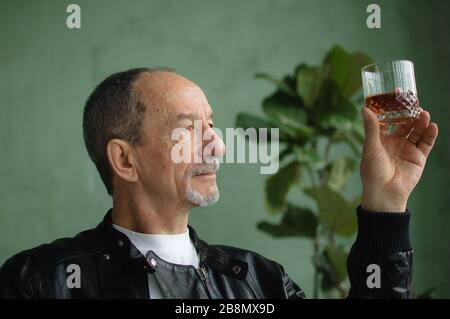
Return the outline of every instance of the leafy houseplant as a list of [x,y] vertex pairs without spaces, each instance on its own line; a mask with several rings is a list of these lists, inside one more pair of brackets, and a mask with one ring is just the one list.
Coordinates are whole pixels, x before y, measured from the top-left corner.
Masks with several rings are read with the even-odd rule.
[[[265,185],[266,201],[270,212],[281,214],[281,220],[279,225],[264,221],[257,224],[259,229],[275,237],[301,237],[311,239],[314,247],[313,263],[315,271],[313,298],[319,297],[319,290],[326,294],[337,293],[342,297],[346,296],[345,282],[347,278],[346,263],[348,248],[338,244],[338,239],[352,236],[357,230],[355,208],[360,201],[360,196],[348,199],[343,193],[343,189],[348,179],[357,169],[363,140],[363,127],[358,115],[361,104],[361,92],[360,68],[373,62],[368,55],[359,52],[351,54],[336,45],[326,55],[320,66],[298,65],[292,74],[286,76],[280,80],[264,73],[258,73],[256,77],[270,81],[276,85],[275,92],[263,100],[262,107],[265,118],[246,113],[239,113],[236,120],[237,127],[248,128],[279,128],[279,138],[282,145],[279,157],[281,166],[278,172],[268,178]],[[301,191],[315,203],[314,208],[295,205],[287,200],[288,193],[295,184],[299,185]],[[331,159],[330,151],[334,145],[346,143],[350,147],[346,155]]]

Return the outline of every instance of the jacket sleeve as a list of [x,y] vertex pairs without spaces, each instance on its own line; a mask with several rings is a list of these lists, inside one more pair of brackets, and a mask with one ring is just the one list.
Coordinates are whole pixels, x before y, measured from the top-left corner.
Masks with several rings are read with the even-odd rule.
[[284,285],[288,299],[302,299],[306,298],[305,294],[303,290],[285,273],[284,273],[283,277]]
[[409,239],[409,228],[410,212],[394,213],[368,212],[358,206],[357,210],[358,224],[358,236],[350,251],[347,262],[347,270],[351,285],[348,298],[409,298],[413,267],[413,253]]
[[0,299],[25,299],[34,298],[33,294],[31,290],[31,286],[25,283],[23,279],[23,275],[26,270],[27,262],[27,258],[24,258],[24,253],[12,257],[5,262],[0,268]]

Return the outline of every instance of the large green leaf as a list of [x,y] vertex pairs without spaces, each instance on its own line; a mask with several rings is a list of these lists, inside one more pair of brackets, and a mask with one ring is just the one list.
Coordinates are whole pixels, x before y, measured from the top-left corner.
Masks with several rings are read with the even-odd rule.
[[307,126],[307,116],[304,110],[299,107],[294,100],[287,96],[283,92],[277,91],[276,93],[263,100],[263,109],[271,121],[280,128],[280,133],[285,134],[293,140],[301,143],[305,143],[313,133],[313,129]]
[[[317,122],[324,128],[333,128],[339,130],[350,130],[353,122],[358,119],[359,107],[350,98],[334,77],[330,76],[326,77],[322,82],[315,107],[315,111],[314,115]],[[325,65],[322,69],[325,75],[327,71]]]
[[357,119],[357,114],[358,116],[359,109],[354,102],[352,102],[349,98],[343,97],[339,102],[339,114],[353,122]]
[[258,73],[254,76],[258,79],[264,79],[269,81],[275,84],[279,90],[285,93],[290,96],[290,97],[295,98],[297,97],[296,93],[292,85],[291,79],[289,77],[285,77],[282,81],[273,76],[269,74],[260,72],[262,73]]
[[325,250],[325,255],[333,269],[334,279],[333,277],[335,283],[338,284],[344,281],[347,277],[346,265],[348,253],[340,247],[333,245],[328,245]]
[[272,123],[266,120],[254,115],[248,113],[242,112],[238,114],[236,120],[236,126],[239,127],[246,129],[249,128],[257,128],[255,129],[264,128],[269,128],[273,127]]
[[349,201],[337,192],[332,189],[327,185],[315,188],[308,188],[304,189],[304,192],[314,199],[317,205],[319,212],[319,220],[324,223],[337,234],[343,236],[350,236],[356,231],[357,225],[355,209],[354,203]]
[[322,78],[321,75],[321,69],[318,67],[310,67],[306,66],[298,69],[297,78],[297,92],[304,102],[306,107],[311,108],[314,104],[318,96]]
[[285,124],[290,126],[297,127],[295,126],[301,127],[306,125],[307,117],[305,111],[301,109],[300,105],[297,105],[296,101],[287,96],[281,91],[276,91],[275,93],[268,97],[263,100],[263,110],[268,116],[281,124]]
[[316,103],[313,116],[314,122],[324,129],[345,130],[350,130],[352,127],[352,122],[357,118],[358,110],[354,103],[343,95],[342,91],[338,86],[334,80],[328,79],[323,82],[319,96]]
[[318,271],[321,275],[321,287],[324,292],[328,292],[333,289],[336,289],[340,283],[342,283],[347,277],[346,266],[347,254],[342,248],[332,245],[328,245],[322,253],[317,255],[314,260],[314,263]]
[[356,156],[359,157],[361,156],[362,147],[361,146],[361,137],[357,135],[352,131],[340,131],[335,133],[333,137],[333,141],[336,143],[342,142],[348,145]]
[[293,151],[291,145],[287,145],[284,149],[280,151],[279,156],[279,162],[281,162],[287,157],[291,155]]
[[329,71],[329,75],[339,86],[342,90],[345,87],[348,75],[348,71],[351,61],[351,57],[349,53],[340,46],[334,46],[327,54],[324,60],[323,64],[325,68]]
[[349,177],[350,177],[357,167],[356,161],[351,158],[344,156],[332,162],[327,180],[327,183],[330,188],[337,192],[339,192],[345,184]]
[[342,115],[343,114],[336,113],[332,113],[324,116],[320,119],[319,123],[322,128],[328,129],[332,129],[333,131],[334,132],[338,130],[348,131],[352,126],[352,124],[350,120]]
[[343,93],[347,96],[351,96],[356,92],[362,87],[361,73],[361,69],[365,66],[374,63],[374,60],[368,55],[364,53],[360,52],[356,52],[351,55],[351,61],[350,68],[348,72],[348,77],[346,85]]
[[325,252],[316,254],[313,258],[313,263],[319,274],[321,274],[321,287],[324,292],[327,292],[335,288],[336,284],[336,279],[335,281],[336,276],[333,268],[325,254]]
[[353,207],[357,207],[362,201],[362,195],[358,195],[360,196],[357,196],[351,200],[351,204]]
[[286,206],[286,198],[287,194],[292,186],[296,183],[300,176],[301,170],[301,165],[296,161],[294,161],[281,168],[273,175],[269,177],[266,181],[265,189],[266,197],[267,204],[271,212],[275,212],[285,208]]
[[338,86],[336,82],[330,79],[325,79],[321,85],[319,95],[315,106],[314,113],[313,113],[316,117],[321,118],[328,114],[339,113],[341,104],[343,97],[341,90]]
[[295,205],[289,205],[287,210],[284,213],[281,223],[277,225],[264,221],[259,223],[258,226],[259,229],[275,237],[305,237],[314,238],[316,234],[317,224],[318,226],[318,221],[316,217],[311,210],[294,206]]
[[362,85],[360,71],[363,66],[373,63],[372,58],[365,54],[360,52],[356,52],[351,55],[340,46],[334,46],[329,52],[324,60],[324,64],[329,71],[331,78],[335,80],[342,90],[344,96],[348,97],[353,95]]
[[321,169],[325,167],[326,163],[318,151],[314,148],[299,147],[295,145],[293,145],[292,150],[293,148],[293,153],[297,161],[310,167],[316,169]]
[[[267,141],[271,141],[271,132],[270,128],[277,127],[273,123],[254,115],[243,112],[237,114],[236,121],[236,127],[246,130],[249,128],[254,128],[257,130],[256,139],[256,143],[259,138],[258,129],[263,128],[267,128]],[[279,136],[280,141],[285,141],[288,137],[280,133]]]

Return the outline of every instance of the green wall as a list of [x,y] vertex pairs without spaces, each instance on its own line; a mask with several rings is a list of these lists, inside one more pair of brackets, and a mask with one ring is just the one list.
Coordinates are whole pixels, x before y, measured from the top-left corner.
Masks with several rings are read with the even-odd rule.
[[[439,296],[450,296],[450,230],[450,214],[448,206],[450,180],[448,164],[450,145],[445,141],[450,132],[446,121],[450,114],[448,85],[450,60],[450,47],[448,39],[450,5],[448,1],[376,1],[382,7],[382,29],[370,31],[365,25],[367,14],[364,8],[373,1],[350,0],[308,1],[281,0],[225,1],[198,0],[182,1],[56,1],[0,1],[0,8],[0,262],[18,251],[64,236],[72,236],[81,230],[97,225],[111,204],[100,180],[84,149],[81,126],[83,104],[93,87],[110,73],[137,66],[171,66],[197,83],[204,89],[215,112],[216,125],[222,128],[233,126],[238,111],[260,112],[260,101],[273,89],[270,85],[252,78],[255,72],[264,71],[280,76],[290,71],[298,62],[317,63],[333,44],[339,44],[350,50],[364,50],[379,60],[406,58],[415,60],[418,90],[422,102],[440,126],[440,137],[421,182],[411,199],[409,206],[413,212],[412,238],[416,253],[415,284],[419,292],[439,284]],[[215,206],[192,211],[190,222],[207,242],[238,246],[256,251],[283,264],[292,277],[312,296],[311,245],[309,241],[294,239],[275,240],[256,230],[255,222],[267,217],[263,193],[265,176],[259,175],[259,165],[224,164],[219,175],[221,199]],[[82,30],[70,30],[65,27],[66,6],[73,2],[82,6]],[[357,175],[352,189],[358,190],[360,186]]]

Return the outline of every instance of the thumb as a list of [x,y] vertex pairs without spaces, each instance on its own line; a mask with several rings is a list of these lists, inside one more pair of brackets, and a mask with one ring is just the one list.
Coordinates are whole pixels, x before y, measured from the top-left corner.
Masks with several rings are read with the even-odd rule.
[[362,107],[361,112],[364,124],[365,138],[365,142],[364,142],[366,146],[371,146],[377,145],[380,141],[380,128],[378,120],[376,114],[367,107]]

